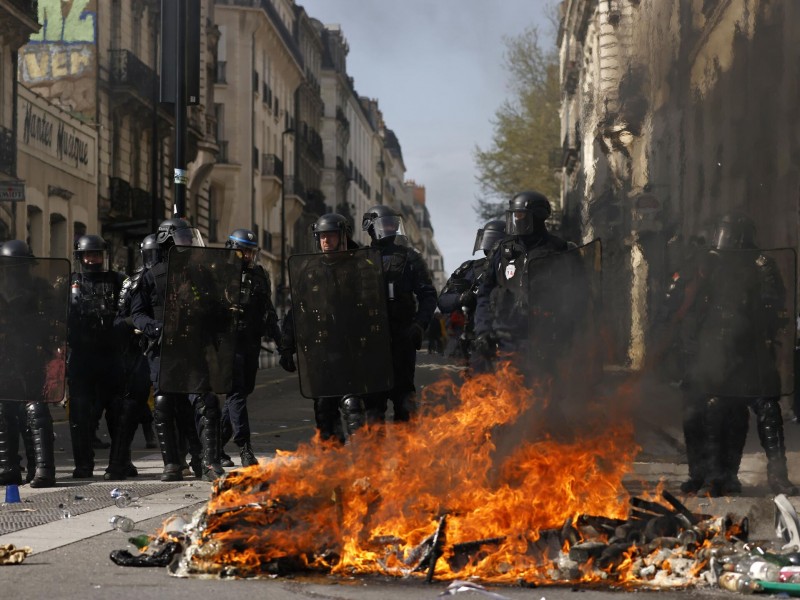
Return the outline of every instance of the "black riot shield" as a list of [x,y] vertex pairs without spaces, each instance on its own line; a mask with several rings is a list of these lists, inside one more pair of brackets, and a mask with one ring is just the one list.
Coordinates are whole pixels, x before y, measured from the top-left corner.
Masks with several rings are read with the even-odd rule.
[[380,252],[374,249],[363,248],[356,250],[319,254],[295,255],[288,260],[292,300],[292,310],[297,349],[301,394],[308,398],[379,392],[391,389],[393,381],[387,302]]
[[771,249],[714,250],[709,252],[704,266],[705,276],[696,300],[697,330],[693,355],[687,375],[689,382],[701,392],[720,397],[773,397],[790,394],[794,391],[793,355],[795,342],[796,288],[796,254],[793,248]]
[[602,242],[598,239],[583,246],[559,253],[532,260],[526,266],[529,315],[528,316],[529,372],[550,377],[566,377],[568,373],[561,373],[565,369],[573,373],[575,365],[581,365],[581,378],[585,381],[596,381],[602,370],[602,349],[600,343],[600,336],[602,300]]
[[174,246],[169,252],[163,334],[161,346],[159,385],[161,391],[169,393],[226,393],[231,391],[239,297],[243,267],[241,257],[232,249]]
[[70,262],[64,259],[0,257],[0,369],[3,374],[3,384],[0,388],[0,400],[60,402],[64,397],[68,301],[69,296]]

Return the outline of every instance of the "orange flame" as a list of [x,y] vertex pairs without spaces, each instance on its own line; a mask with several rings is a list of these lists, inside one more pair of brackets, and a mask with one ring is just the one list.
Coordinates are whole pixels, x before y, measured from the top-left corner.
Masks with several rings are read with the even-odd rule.
[[[280,452],[274,460],[228,474],[209,503],[206,528],[198,542],[202,559],[233,567],[243,576],[261,574],[265,564],[283,559],[339,573],[379,573],[405,575],[424,565],[419,545],[436,531],[438,518],[447,514],[443,545],[433,573],[438,580],[476,576],[487,581],[547,580],[551,566],[542,532],[574,524],[579,514],[599,514],[622,518],[626,517],[628,496],[622,484],[638,450],[629,419],[610,423],[607,406],[588,407],[569,417],[580,433],[571,437],[544,429],[542,415],[549,409],[545,391],[525,388],[523,377],[508,364],[503,364],[496,375],[477,375],[461,384],[447,380],[430,387],[424,399],[439,399],[412,425],[362,429],[348,446],[339,447],[316,438],[292,452]],[[472,552],[458,554],[459,544],[471,544]]]

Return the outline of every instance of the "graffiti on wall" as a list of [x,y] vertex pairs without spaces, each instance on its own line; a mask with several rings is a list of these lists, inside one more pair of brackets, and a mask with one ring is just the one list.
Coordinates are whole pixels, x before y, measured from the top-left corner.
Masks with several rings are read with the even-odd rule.
[[58,103],[69,110],[92,116],[94,112],[94,94],[97,63],[97,29],[96,0],[38,0],[38,17],[42,27],[19,52],[18,65],[20,81],[40,94]]
[[[70,3],[59,0],[39,0],[38,7],[38,17],[42,26],[39,32],[30,36],[30,43],[60,43],[64,44],[79,43],[96,43],[96,24],[95,13],[88,10],[89,0],[74,0]],[[63,12],[66,6],[66,14]]]

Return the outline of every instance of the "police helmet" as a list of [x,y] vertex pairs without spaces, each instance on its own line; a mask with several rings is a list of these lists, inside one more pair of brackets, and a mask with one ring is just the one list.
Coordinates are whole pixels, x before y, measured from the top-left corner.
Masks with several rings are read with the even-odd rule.
[[191,246],[204,247],[205,245],[199,231],[192,226],[190,222],[182,218],[172,218],[162,221],[158,228],[156,236],[156,242],[161,246],[162,250],[168,250],[172,245],[183,246]]
[[479,250],[483,250],[485,255],[489,255],[497,245],[506,235],[506,222],[502,220],[491,220],[485,224],[485,226],[477,231],[475,242],[473,249],[473,254]]
[[550,216],[552,210],[549,200],[541,193],[534,191],[526,191],[516,194],[509,202],[509,207],[506,213],[506,230],[509,235],[528,235],[542,230],[546,219]]
[[[316,252],[326,252],[343,250],[347,250],[347,241],[352,232],[350,224],[347,218],[340,214],[334,213],[328,213],[319,217],[316,222],[312,224],[311,228],[314,238]],[[338,233],[338,240],[330,246],[326,240],[326,248],[322,247],[322,238],[329,238],[320,234]]]
[[107,242],[100,236],[93,234],[81,235],[75,243],[74,255],[77,265],[78,272],[100,272],[108,270]]
[[0,244],[0,256],[11,257],[34,257],[27,243],[21,240],[10,240]]
[[722,216],[718,221],[716,226],[712,244],[713,247],[719,250],[730,249],[755,248],[755,234],[756,230],[754,222],[745,213],[733,212]]
[[157,243],[155,234],[148,234],[142,241],[139,246],[142,259],[142,263],[145,268],[150,268],[161,261],[162,254],[160,245]]
[[255,263],[258,257],[258,245],[257,236],[253,231],[243,228],[237,228],[230,234],[228,239],[225,244],[225,247],[237,250],[240,253],[245,264]]
[[390,207],[383,205],[375,205],[369,209],[364,213],[362,221],[362,229],[368,232],[373,240],[380,240],[395,236],[405,236],[402,218],[400,214]]

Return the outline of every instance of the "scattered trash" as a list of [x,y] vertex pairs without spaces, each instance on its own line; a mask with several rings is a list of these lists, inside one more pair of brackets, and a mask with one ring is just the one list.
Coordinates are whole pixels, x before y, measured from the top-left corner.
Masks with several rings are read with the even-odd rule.
[[499,600],[511,600],[508,596],[503,595],[489,591],[484,587],[476,583],[462,580],[454,580],[445,591],[439,594],[439,596],[448,596],[463,592],[473,592],[492,598]]
[[128,542],[132,544],[137,547],[140,551],[144,548],[146,548],[150,545],[154,538],[147,534],[141,534],[141,535],[133,537],[128,538]]
[[32,553],[32,548],[28,546],[20,547],[16,547],[12,544],[2,544],[0,547],[0,565],[11,564],[18,564],[24,561],[27,556]]
[[165,534],[175,536],[183,536],[187,523],[184,518],[179,515],[173,515],[165,521],[162,527],[162,530]]
[[110,493],[111,497],[115,500],[115,503],[118,508],[124,508],[139,500],[138,496],[135,496],[131,491],[118,488],[114,488]]
[[800,519],[795,509],[788,499],[784,494],[779,494],[774,497],[775,508],[775,523],[776,535],[785,542],[783,549],[787,549],[792,548],[796,550],[800,550]]
[[68,504],[66,503],[60,503],[58,506],[61,512],[61,519],[68,519],[72,517],[71,511]]
[[164,567],[168,565],[176,555],[182,551],[182,545],[176,542],[167,542],[164,546],[160,548],[154,554],[142,554],[135,556],[126,550],[115,550],[110,553],[110,559],[116,564],[120,566],[139,567]]
[[112,528],[124,532],[130,532],[135,528],[135,524],[133,520],[127,517],[119,515],[113,515],[109,520],[110,525],[111,524]]

